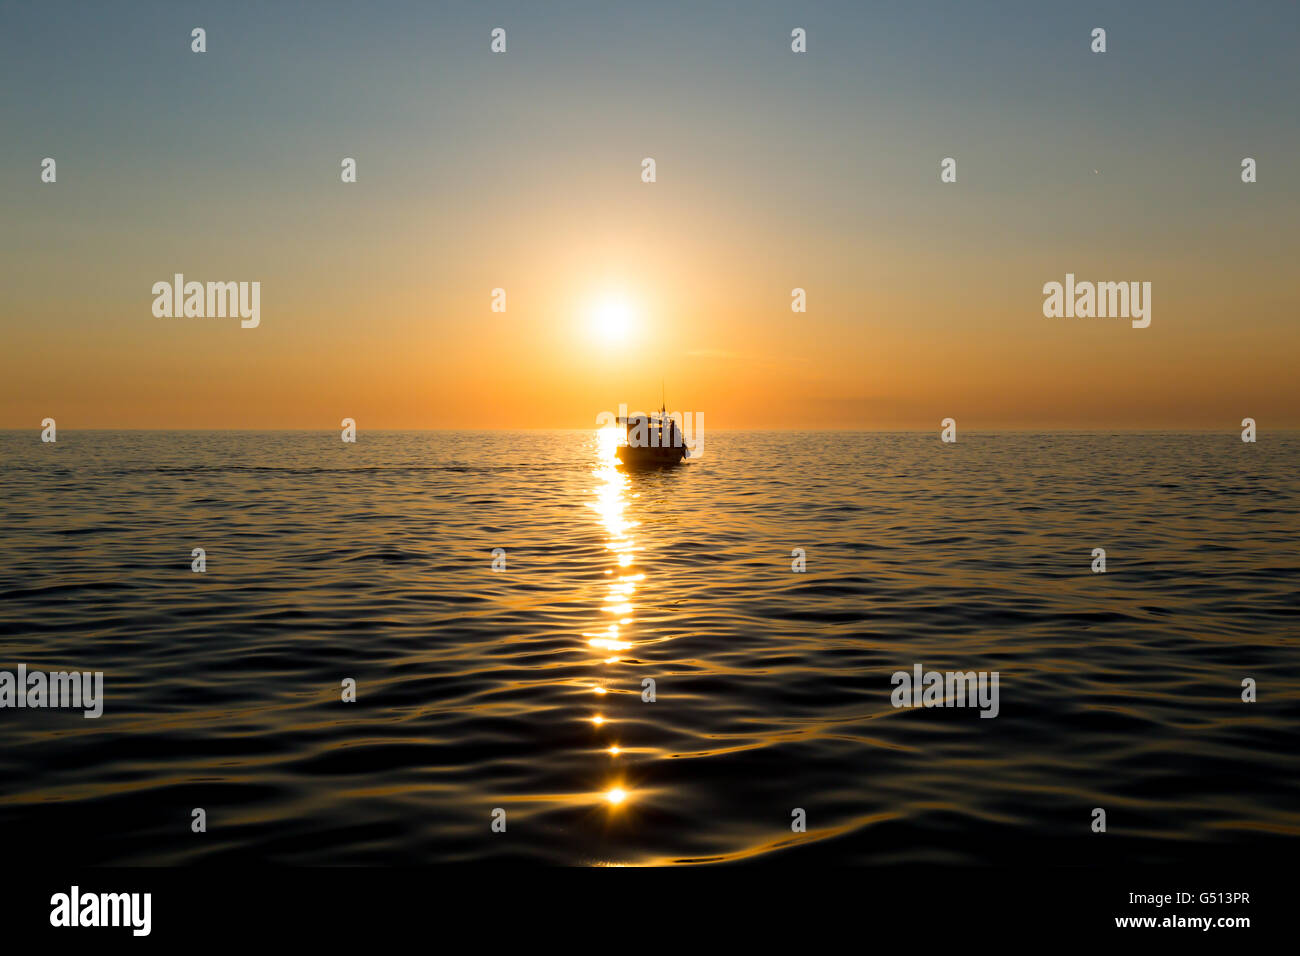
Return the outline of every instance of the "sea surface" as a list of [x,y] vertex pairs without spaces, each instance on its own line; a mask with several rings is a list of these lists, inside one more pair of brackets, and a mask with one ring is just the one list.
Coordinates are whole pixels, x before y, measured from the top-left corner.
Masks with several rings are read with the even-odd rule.
[[[673,470],[627,474],[615,466],[609,432],[364,432],[350,445],[335,432],[75,432],[44,445],[35,430],[0,433],[0,669],[103,671],[105,713],[0,708],[0,839],[8,852],[89,864],[399,864],[501,862],[588,865],[762,862],[817,864],[1177,863],[1284,853],[1300,847],[1300,619],[1300,434],[1263,433],[1255,445],[1224,434],[968,433],[945,445],[935,433],[709,432],[702,455]],[[999,672],[999,716],[989,720],[970,707],[894,708],[892,673],[923,669]],[[1106,573],[1092,573],[1094,548],[1106,549]],[[193,809],[204,808],[207,832],[192,832]],[[1106,810],[1106,833],[1093,832],[1094,808]],[[206,571],[192,571],[193,548],[205,549]],[[1243,679],[1255,681],[1257,702],[1242,701]],[[356,681],[356,702],[343,701],[344,680]]]

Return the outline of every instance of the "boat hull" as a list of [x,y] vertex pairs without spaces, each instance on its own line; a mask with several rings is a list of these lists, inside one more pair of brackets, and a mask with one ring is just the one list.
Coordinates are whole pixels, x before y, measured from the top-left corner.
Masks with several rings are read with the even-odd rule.
[[639,447],[627,445],[620,445],[617,450],[617,457],[622,464],[629,467],[657,468],[677,466],[684,459],[686,451],[684,446],[652,447]]

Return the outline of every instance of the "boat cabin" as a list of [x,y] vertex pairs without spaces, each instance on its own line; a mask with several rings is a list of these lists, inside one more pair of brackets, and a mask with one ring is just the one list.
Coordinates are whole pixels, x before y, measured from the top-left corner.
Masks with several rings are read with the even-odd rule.
[[617,423],[626,425],[626,444],[619,446],[617,453],[619,460],[630,465],[675,465],[688,455],[681,429],[663,408],[658,413],[618,416]]

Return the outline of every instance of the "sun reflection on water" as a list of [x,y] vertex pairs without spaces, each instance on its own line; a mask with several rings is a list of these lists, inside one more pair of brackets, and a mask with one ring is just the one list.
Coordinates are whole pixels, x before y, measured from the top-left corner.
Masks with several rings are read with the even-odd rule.
[[[614,558],[615,568],[608,571],[607,592],[603,602],[603,612],[617,618],[600,632],[585,635],[591,648],[606,652],[627,650],[633,646],[624,631],[634,622],[634,596],[645,575],[635,569],[638,548],[632,532],[640,524],[628,516],[629,499],[636,497],[630,492],[630,477],[619,470],[616,450],[623,434],[618,427],[607,427],[596,432],[596,459],[592,474],[597,479],[592,506],[606,534],[606,548]],[[611,810],[625,803],[630,795],[623,781],[613,781],[601,795]],[[603,714],[596,714],[589,718],[598,730],[609,722]],[[606,668],[619,662],[620,656],[605,657],[596,663]],[[604,748],[610,755],[617,756],[621,753],[620,745],[613,743]]]
[[632,597],[645,574],[632,571],[638,548],[632,532],[640,523],[628,518],[629,477],[618,469],[617,449],[622,432],[616,427],[608,427],[596,431],[596,461],[592,474],[599,482],[594,490],[595,500],[591,505],[607,535],[606,549],[614,555],[618,570],[611,574],[603,611],[619,618],[602,633],[585,635],[591,648],[608,651],[627,650],[633,645],[622,637],[622,629],[632,623],[634,608]]

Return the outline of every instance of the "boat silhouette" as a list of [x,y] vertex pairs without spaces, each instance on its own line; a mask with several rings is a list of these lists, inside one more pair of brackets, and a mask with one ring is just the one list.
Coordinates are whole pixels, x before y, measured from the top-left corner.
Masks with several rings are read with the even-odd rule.
[[637,468],[659,468],[676,466],[689,455],[681,430],[667,413],[665,405],[658,412],[647,415],[637,414],[618,418],[617,422],[626,426],[626,443],[618,445],[616,454],[620,462],[626,466]]

